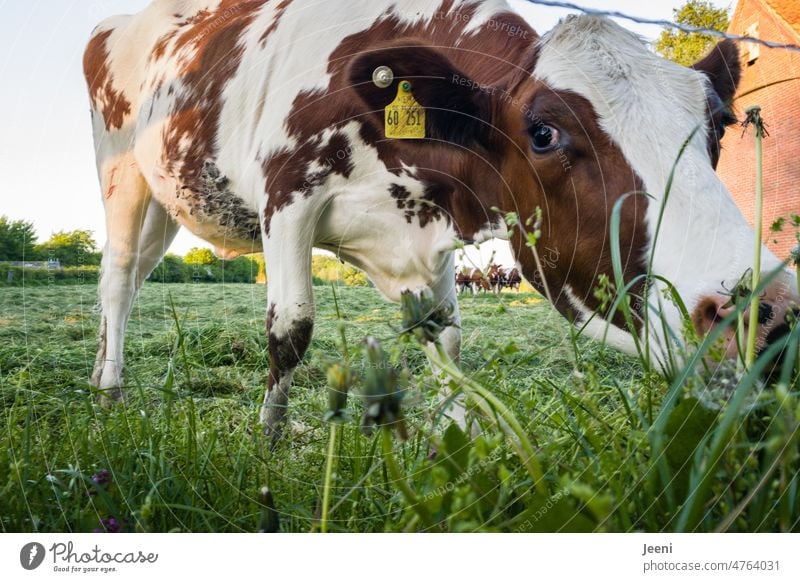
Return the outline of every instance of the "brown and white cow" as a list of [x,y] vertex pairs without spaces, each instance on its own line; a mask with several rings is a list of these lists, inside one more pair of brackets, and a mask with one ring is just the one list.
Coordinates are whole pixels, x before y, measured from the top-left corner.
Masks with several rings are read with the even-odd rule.
[[507,287],[516,291],[519,291],[522,282],[522,278],[517,268],[513,268],[505,274],[503,284]]
[[468,290],[472,291],[472,282],[471,278],[473,269],[463,267],[457,270],[455,280],[456,289],[458,294],[462,294]]
[[499,294],[501,292],[506,280],[506,272],[501,265],[491,264],[488,271],[487,276],[490,287],[495,294]]
[[[600,275],[612,276],[609,221],[615,202],[626,193],[646,191],[650,197],[630,196],[622,206],[621,245],[626,279],[642,274],[652,251],[654,272],[674,282],[703,332],[714,325],[725,305],[724,282],[737,280],[748,266],[755,236],[713,170],[719,153],[719,136],[731,113],[713,106],[732,99],[739,75],[737,48],[725,41],[692,69],[659,59],[634,35],[609,20],[587,16],[567,18],[542,38],[502,0],[349,0],[347,4],[309,0],[155,0],[139,14],[108,19],[95,30],[84,55],[107,228],[100,287],[103,314],[94,383],[108,393],[121,396],[124,332],[135,294],[182,226],[213,244],[223,258],[264,249],[267,258],[270,377],[261,417],[268,429],[276,429],[285,414],[292,374],[311,340],[314,312],[310,260],[313,247],[327,249],[364,270],[385,296],[396,301],[402,289],[429,286],[440,300],[456,306],[453,251],[456,244],[507,236],[507,228],[494,208],[528,218],[542,211],[540,247],[556,258],[539,271],[521,230],[514,229],[509,241],[523,274],[539,289],[548,291],[557,309],[575,322],[586,322],[598,306],[593,291]],[[402,80],[411,81],[413,97],[427,110],[425,139],[386,139],[383,114]],[[764,296],[775,314],[764,322],[762,338],[780,323],[797,290],[789,276],[780,275]],[[586,330],[625,350],[632,350],[632,339],[617,317],[593,317]],[[676,171],[655,250],[651,246],[672,162],[696,127]],[[681,322],[677,308],[659,299],[659,287],[652,285],[648,304],[661,307],[679,337]],[[453,325],[442,337],[451,355],[458,355],[461,332]],[[380,66],[390,67],[395,78],[387,88],[373,82],[373,72]],[[662,326],[651,326],[655,346],[679,340],[666,336]],[[764,250],[764,271],[779,267],[779,260]]]

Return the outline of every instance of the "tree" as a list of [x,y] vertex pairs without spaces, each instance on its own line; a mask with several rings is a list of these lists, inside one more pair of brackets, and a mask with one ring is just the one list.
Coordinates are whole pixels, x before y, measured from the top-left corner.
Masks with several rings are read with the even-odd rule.
[[249,256],[240,256],[232,260],[221,262],[220,280],[231,283],[255,283],[259,270],[259,265],[257,261]]
[[348,286],[368,286],[369,282],[365,274],[358,269],[348,264],[344,263],[337,258],[324,255],[312,255],[312,277],[315,283],[320,285],[333,283],[338,284],[344,284]]
[[179,283],[188,282],[189,278],[186,266],[183,260],[180,256],[173,254],[166,254],[150,276],[149,280],[154,282],[169,283]]
[[89,230],[75,230],[73,231],[60,231],[53,234],[49,240],[37,246],[36,251],[42,260],[48,260],[55,259],[59,260],[62,266],[89,266],[100,265],[100,255],[97,244]]
[[255,280],[255,283],[262,284],[267,284],[266,269],[266,262],[263,253],[257,253],[259,254],[250,255],[250,259],[256,263],[257,267],[257,272]]
[[346,285],[358,287],[365,286],[369,286],[369,280],[364,272],[347,264],[343,270],[343,279]]
[[[701,59],[719,39],[715,37],[696,33],[688,33],[672,29],[665,29],[655,44],[655,50],[663,57],[685,66],[689,66]],[[688,0],[686,4],[677,9],[673,9],[673,18],[676,23],[700,28],[706,28],[725,32],[729,24],[729,8],[716,8],[709,0]]]
[[184,261],[187,265],[199,265],[206,266],[215,264],[217,262],[217,258],[210,249],[194,247],[185,254]]
[[11,221],[7,216],[0,216],[0,261],[12,261],[33,260],[37,260],[37,254],[35,250],[36,236],[32,223],[23,220]]

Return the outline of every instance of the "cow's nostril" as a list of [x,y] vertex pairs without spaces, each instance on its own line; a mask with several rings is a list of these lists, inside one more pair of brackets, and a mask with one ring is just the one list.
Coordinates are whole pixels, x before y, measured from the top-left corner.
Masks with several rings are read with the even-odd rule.
[[765,345],[771,345],[780,341],[787,341],[789,333],[791,332],[791,324],[788,322],[779,324],[771,330],[770,330],[765,339]]
[[692,321],[696,330],[701,335],[705,335],[713,328],[718,325],[732,312],[733,308],[730,304],[730,298],[723,295],[711,295],[700,298],[692,313]]
[[772,305],[765,303],[759,303],[758,323],[764,325],[772,318],[774,313]]
[[713,302],[709,302],[705,308],[705,320],[711,323],[715,323],[719,318],[719,309],[717,305]]

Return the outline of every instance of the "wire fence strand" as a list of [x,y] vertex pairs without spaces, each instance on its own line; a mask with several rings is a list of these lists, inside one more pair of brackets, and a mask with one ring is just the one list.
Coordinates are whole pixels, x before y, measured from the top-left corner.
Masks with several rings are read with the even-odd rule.
[[784,49],[791,51],[800,52],[800,45],[782,43],[746,36],[735,35],[710,28],[697,27],[678,23],[667,20],[652,19],[635,16],[616,11],[610,11],[585,7],[569,2],[563,2],[556,0],[525,0],[526,2],[537,5],[575,10],[594,16],[605,16],[623,19],[640,24],[650,24],[674,29],[688,33],[695,33],[742,42],[758,44],[769,48]]

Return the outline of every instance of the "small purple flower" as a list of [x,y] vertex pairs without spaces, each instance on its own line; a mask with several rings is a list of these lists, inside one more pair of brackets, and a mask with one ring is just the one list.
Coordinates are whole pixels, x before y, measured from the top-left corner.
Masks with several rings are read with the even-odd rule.
[[111,515],[109,518],[101,520],[102,528],[94,528],[93,531],[95,533],[118,533],[122,530],[120,524],[116,518]]
[[96,485],[100,486],[104,486],[110,483],[112,479],[109,470],[103,469],[97,473],[92,476],[92,480]]
[[[112,478],[110,473],[107,469],[103,469],[94,474],[91,478],[92,482],[98,487],[105,487],[112,482]],[[92,489],[88,491],[89,496],[96,496],[97,494],[96,489]]]

